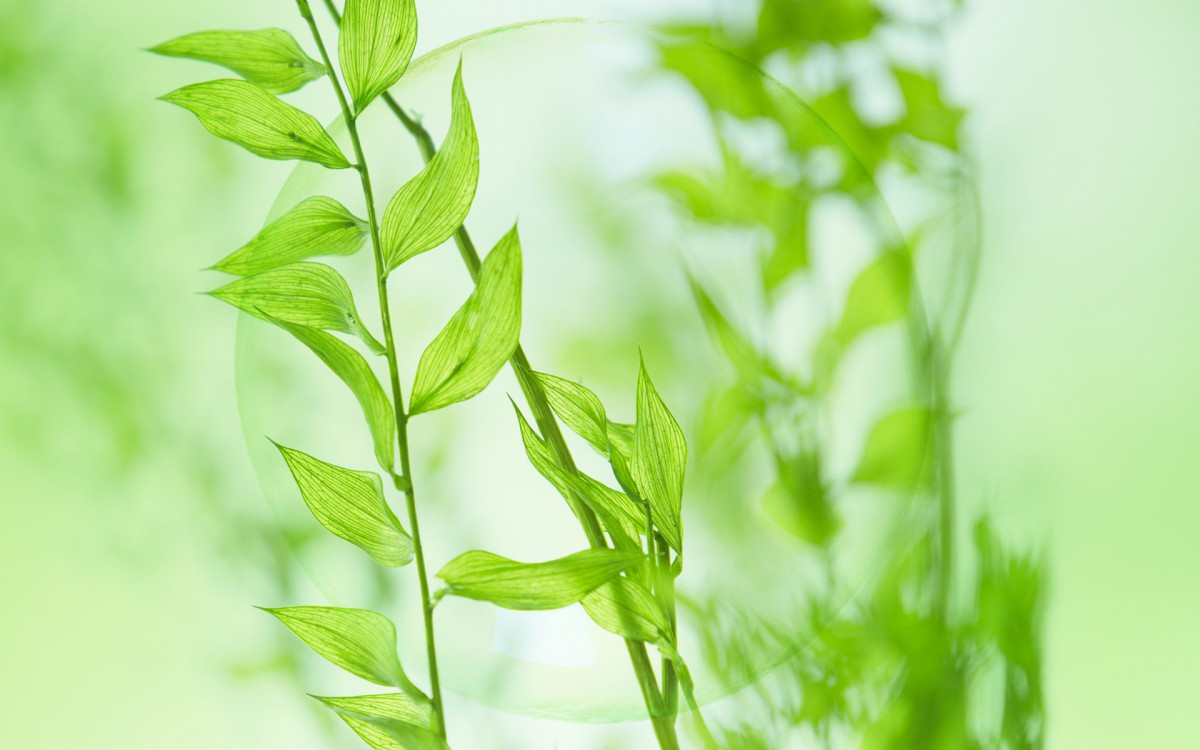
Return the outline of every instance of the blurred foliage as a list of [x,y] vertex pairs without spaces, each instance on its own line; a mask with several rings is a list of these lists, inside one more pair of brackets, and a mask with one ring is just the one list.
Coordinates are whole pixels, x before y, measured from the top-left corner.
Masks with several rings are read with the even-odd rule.
[[[812,622],[798,623],[793,634],[711,600],[691,603],[704,625],[708,663],[732,688],[751,683],[736,699],[738,717],[720,727],[727,748],[780,748],[801,737],[827,748],[1005,748],[1011,750],[1043,747],[1041,617],[1044,595],[1040,560],[1005,548],[986,518],[976,522],[971,554],[958,551],[951,397],[953,355],[968,312],[980,255],[970,158],[962,149],[963,109],[947,100],[937,58],[942,30],[953,21],[957,3],[910,3],[904,12],[861,0],[763,0],[751,18],[670,26],[661,44],[661,66],[683,77],[707,106],[719,145],[721,165],[678,168],[654,178],[695,228],[752,230],[758,242],[761,304],[750,320],[736,320],[716,303],[718,283],[693,279],[694,300],[731,377],[715,387],[700,421],[699,461],[714,475],[733,470],[751,440],[761,439],[773,457],[775,477],[762,508],[783,529],[827,563],[825,590],[797,592],[808,599]],[[852,483],[869,483],[914,498],[920,522],[887,552],[882,574],[842,609],[838,597],[857,582],[841,580],[834,561],[843,537],[839,503],[847,485],[831,476],[821,415],[827,409],[843,357],[868,330],[889,325],[905,326],[925,402],[899,405],[869,431]],[[809,352],[806,366],[787,368],[752,332],[779,329],[779,316],[795,315],[784,302],[813,273],[811,246],[814,205],[840,195],[867,210],[876,194],[876,185],[898,174],[904,189],[933,195],[932,207],[901,218],[903,241],[888,240],[848,287],[841,314]],[[797,656],[764,681],[744,673],[758,641],[801,642]],[[779,134],[785,152],[753,166],[742,148],[747,124]],[[784,101],[765,69],[796,88],[812,109]],[[754,10],[754,3],[732,3],[735,12]]]

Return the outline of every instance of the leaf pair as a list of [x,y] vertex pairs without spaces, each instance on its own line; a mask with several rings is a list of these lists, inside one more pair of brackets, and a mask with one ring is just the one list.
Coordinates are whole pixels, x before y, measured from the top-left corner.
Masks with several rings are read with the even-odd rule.
[[410,411],[413,415],[435,410],[474,397],[487,386],[512,355],[518,345],[521,322],[521,297],[522,263],[519,238],[515,226],[488,255],[482,265],[477,286],[465,303],[422,354],[414,380]]

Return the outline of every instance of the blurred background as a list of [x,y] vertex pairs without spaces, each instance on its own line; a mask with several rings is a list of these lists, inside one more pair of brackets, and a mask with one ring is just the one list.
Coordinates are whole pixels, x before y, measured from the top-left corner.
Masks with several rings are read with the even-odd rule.
[[[354,737],[306,704],[303,692],[333,692],[326,672],[250,605],[385,600],[394,594],[305,541],[314,525],[280,496],[277,470],[257,455],[289,397],[317,375],[271,350],[283,344],[199,293],[221,282],[203,269],[257,231],[272,210],[313,189],[337,189],[291,164],[259,161],[204,134],[190,117],[153,99],[182,84],[224,75],[195,64],[155,59],[141,49],[195,29],[281,26],[309,45],[291,2],[121,3],[103,10],[75,0],[0,7],[0,118],[9,152],[0,191],[0,383],[0,452],[5,658],[0,737],[8,747],[356,747]],[[879,3],[886,13],[914,21],[885,43],[938,70],[938,96],[966,112],[950,150],[969,155],[969,175],[978,185],[979,274],[953,380],[961,537],[969,547],[973,520],[986,512],[1006,545],[1040,557],[1046,746],[1068,748],[1187,747],[1200,660],[1200,508],[1194,453],[1200,442],[1198,327],[1200,152],[1190,126],[1200,114],[1200,7],[1186,0],[1155,0],[1142,4],[974,0],[966,4]],[[757,2],[486,1],[420,2],[419,55],[491,27],[567,15],[623,22],[583,32],[569,24],[466,49],[483,146],[484,181],[471,225],[486,248],[519,214],[529,257],[525,338],[538,365],[590,383],[623,418],[630,418],[638,342],[644,346],[656,380],[702,441],[706,389],[688,376],[717,362],[675,258],[691,248],[666,201],[647,197],[655,173],[712,157],[710,114],[685,76],[665,72],[654,43],[632,40],[640,25],[671,25],[730,47],[778,34],[815,58],[817,84],[771,59],[756,60],[807,97],[819,95],[823,50],[850,45],[833,77],[869,78],[875,52],[860,38],[840,39],[834,22],[807,29],[761,23]],[[521,747],[641,747],[644,726],[590,726],[527,716],[545,674],[532,670],[514,708],[472,688],[466,658],[452,708]],[[473,448],[504,444],[490,469],[515,472],[505,492],[546,491],[520,462],[502,391],[515,389],[505,374],[476,414],[431,422],[422,465],[450,497],[470,493],[442,444],[470,425]],[[420,267],[446,285],[406,287],[405,308],[430,336],[468,288],[450,252]],[[466,545],[496,545],[495,525],[448,503],[429,512],[439,562]],[[854,119],[829,120],[861,159],[878,133],[849,127],[890,122],[887,96],[864,84],[852,100]],[[438,135],[444,130],[447,57],[424,64],[405,89]],[[856,529],[862,559],[847,556],[847,590],[887,569],[887,543]],[[906,237],[919,233],[913,187],[872,170]],[[334,113],[319,83],[294,99],[327,121]],[[418,163],[408,143],[390,165],[396,183]],[[738,715],[738,697],[714,691],[716,720]],[[599,688],[590,710],[627,718]],[[621,311],[597,323],[581,298]],[[788,748],[838,740],[816,734],[786,739]],[[658,255],[641,251],[672,239],[687,247]],[[830,2],[830,19],[866,4]]]

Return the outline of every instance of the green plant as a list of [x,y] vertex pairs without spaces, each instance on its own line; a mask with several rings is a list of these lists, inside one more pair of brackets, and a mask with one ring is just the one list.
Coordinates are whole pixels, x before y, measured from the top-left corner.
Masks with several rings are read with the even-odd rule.
[[[305,160],[335,170],[351,169],[358,173],[365,220],[327,196],[312,196],[294,207],[213,267],[240,277],[210,294],[281,329],[312,351],[355,395],[370,431],[380,474],[333,465],[292,447],[276,445],[316,521],[387,568],[414,564],[420,591],[429,682],[427,693],[410,680],[397,657],[395,626],[383,615],[369,610],[328,607],[266,608],[316,653],[352,674],[396,692],[343,698],[318,698],[373,748],[445,748],[448,733],[437,662],[433,608],[448,594],[521,610],[554,609],[579,602],[598,625],[624,639],[659,746],[679,748],[675,719],[681,693],[704,745],[716,745],[700,716],[690,673],[678,650],[673,580],[682,571],[683,541],[681,510],[686,449],[682,431],[654,387],[643,364],[638,375],[636,424],[611,423],[596,396],[576,383],[534,370],[520,345],[522,268],[520,240],[515,226],[482,260],[463,224],[474,197],[479,174],[478,141],[460,65],[452,86],[452,122],[442,146],[386,92],[403,77],[415,47],[417,22],[413,0],[348,0],[343,13],[325,2],[339,29],[336,67],[307,0],[296,0],[320,57],[314,60],[285,30],[213,31],[186,35],[153,48],[154,53],[221,64],[242,77],[188,85],[161,98],[191,111],[208,131],[266,159]],[[515,406],[522,441],[533,466],[561,493],[584,530],[589,549],[549,562],[521,563],[479,550],[462,553],[436,573],[446,587],[432,592],[418,520],[417,484],[410,458],[409,422],[418,415],[466,401],[482,392],[506,362],[511,364],[533,416],[537,432]],[[388,278],[410,259],[438,247],[453,236],[476,288],[421,356],[405,406],[388,295]],[[427,166],[394,193],[381,215],[357,119],[377,99],[383,100],[418,144]],[[370,242],[382,343],[359,314],[350,285],[336,269],[309,259],[326,255],[352,255]],[[315,117],[278,98],[323,77],[329,79],[352,150],[348,156]],[[556,420],[576,431],[610,462],[620,491],[578,471]],[[329,332],[343,333],[386,362],[386,389],[359,348]],[[389,506],[384,478],[405,498],[407,528]],[[648,656],[648,644],[662,652],[661,687]]]

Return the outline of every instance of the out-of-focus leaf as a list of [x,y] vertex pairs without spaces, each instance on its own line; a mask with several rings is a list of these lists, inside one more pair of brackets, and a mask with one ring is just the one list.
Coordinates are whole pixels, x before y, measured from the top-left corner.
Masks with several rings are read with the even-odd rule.
[[363,356],[351,347],[335,337],[318,329],[274,321],[312,350],[349,388],[359,403],[372,435],[376,457],[381,467],[390,473],[394,468],[395,434],[395,420],[392,405],[383,388]]
[[682,521],[681,517],[684,475],[686,466],[687,448],[683,432],[654,387],[642,361],[640,367],[637,392],[637,421],[630,469],[633,480],[641,496],[650,504],[654,524],[673,549],[680,553],[682,546]]
[[473,550],[458,556],[445,566],[437,575],[449,585],[449,592],[458,596],[490,602],[504,608],[518,610],[545,610],[561,608],[577,602],[601,585],[627,569],[641,563],[645,556],[640,553],[605,549],[589,549],[555,560],[539,563],[521,563],[488,552]]
[[883,253],[863,270],[849,288],[842,316],[834,334],[841,346],[846,347],[865,330],[902,319],[909,314],[911,279],[911,264],[909,256],[906,252],[896,250]]
[[774,107],[765,87],[765,78],[759,71],[743,60],[698,39],[669,40],[660,47],[662,68],[680,73],[704,99],[709,108],[716,112],[726,112],[736,117],[745,119],[771,116]]
[[185,35],[153,47],[148,51],[165,56],[194,59],[223,66],[250,82],[271,93],[278,94],[292,92],[325,75],[325,67],[305,53],[291,34],[281,29],[270,28],[258,30],[219,30],[199,32]]
[[414,0],[347,0],[342,18],[339,40],[339,60],[357,113],[361,113],[373,100],[397,82],[408,67],[417,41],[417,16]]
[[840,525],[820,475],[820,468],[816,455],[806,454],[794,459],[777,461],[779,475],[775,484],[768,490],[763,499],[763,508],[769,517],[786,530],[804,541],[819,547],[826,545],[837,531]]
[[940,145],[952,150],[958,150],[958,130],[965,113],[962,109],[948,105],[943,99],[940,85],[935,78],[908,70],[894,69],[893,73],[904,97],[906,105],[906,113],[898,125],[901,130],[919,139]]
[[416,176],[397,191],[385,210],[381,231],[381,237],[387,270],[391,271],[409,259],[436,247],[450,238],[466,219],[477,188],[479,173],[479,146],[470,106],[462,81],[461,60],[453,82],[451,124],[445,140],[432,159]]
[[226,79],[185,86],[160,98],[195,113],[203,126],[216,136],[231,141],[264,158],[280,160],[298,159],[317,163],[332,169],[343,169],[351,166],[344,154],[316,119],[310,115],[280,100],[256,85],[238,80]]
[[477,286],[466,302],[422,354],[414,381],[410,414],[427,412],[469,399],[481,392],[491,381],[512,355],[519,341],[521,318],[521,295],[522,265],[519,239],[515,225],[487,256],[482,265]]
[[272,322],[277,320],[296,325],[343,332],[357,335],[376,353],[382,353],[383,347],[363,325],[356,309],[351,291],[345,279],[334,269],[322,264],[303,262],[288,265],[243,278],[209,293],[214,296],[248,313]]
[[607,455],[609,451],[607,432],[607,416],[603,405],[595,394],[585,387],[567,379],[545,373],[534,373],[546,393],[547,399],[556,415],[573,431],[585,439],[595,450],[603,455]]
[[245,276],[259,273],[319,255],[351,255],[361,248],[368,234],[366,222],[356,217],[337,201],[323,196],[315,196],[306,199],[279,218],[269,224],[246,244],[213,266],[214,270]]
[[304,453],[276,444],[288,465],[306,504],[320,523],[333,534],[359,547],[383,566],[398,567],[408,564],[413,559],[413,543],[386,502],[380,478],[375,473],[350,470],[326,463]]
[[624,638],[651,643],[671,640],[671,628],[670,623],[657,600],[644,586],[629,578],[618,576],[603,584],[584,597],[581,602],[588,615],[601,627]]
[[427,701],[427,696],[414,686],[404,673],[397,654],[395,626],[387,617],[370,610],[315,606],[261,608],[277,618],[315,652],[335,665],[375,684],[399,688],[418,700]]
[[907,491],[926,481],[932,464],[931,430],[932,412],[924,406],[906,406],[888,413],[875,424],[868,435],[863,452],[852,478],[854,482],[875,484]]
[[560,465],[553,451],[534,431],[520,411],[515,406],[524,447],[532,465],[567,499],[573,494],[583,500],[601,520],[608,531],[622,543],[617,546],[624,549],[641,549],[636,535],[645,533],[645,516],[642,507],[626,494],[616,491],[580,471],[569,472]]
[[339,698],[313,696],[333,711],[373,750],[449,750],[446,742],[432,731],[432,712],[427,704],[415,701],[404,694],[389,694]]
[[844,43],[861,39],[870,34],[883,16],[872,0],[765,0],[760,9],[756,39],[756,53],[763,57],[779,49],[793,48],[803,43]]
[[756,377],[763,374],[766,361],[750,339],[736,328],[704,288],[695,278],[689,277],[692,292],[698,309],[712,338],[722,350],[726,358],[740,375],[747,378]]

